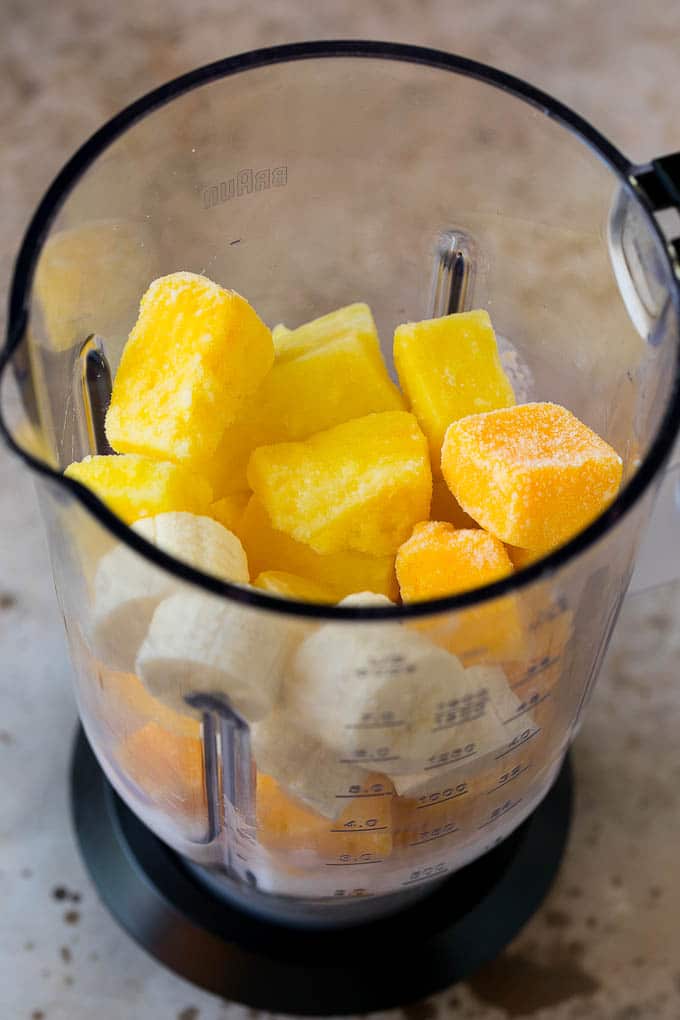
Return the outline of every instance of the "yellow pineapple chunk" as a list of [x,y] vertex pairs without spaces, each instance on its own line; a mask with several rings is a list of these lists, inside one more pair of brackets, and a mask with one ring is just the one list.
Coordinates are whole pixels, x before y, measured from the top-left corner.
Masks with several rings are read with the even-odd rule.
[[380,348],[378,334],[370,308],[365,303],[356,303],[333,311],[306,323],[293,330],[281,325],[275,327],[276,335],[275,345],[277,360],[282,361],[304,354],[309,350],[331,341],[343,338],[351,334],[357,335],[381,362]]
[[209,515],[223,525],[228,531],[236,532],[239,524],[251,495],[250,490],[230,493],[210,504]]
[[428,438],[435,476],[440,474],[440,455],[445,432],[450,423],[467,415],[509,406],[515,403],[514,393],[501,365],[494,332],[487,311],[478,310],[397,326],[394,337],[394,359],[401,386],[422,429]]
[[412,415],[402,410],[366,415],[317,434],[300,443],[285,443],[257,448],[251,457],[248,468],[248,483],[262,501],[274,527],[323,554],[347,550],[389,556],[409,536],[414,525],[428,516],[432,491],[432,481],[426,440]]
[[291,573],[280,571],[263,571],[254,582],[254,587],[279,597],[303,601],[325,603],[333,603],[338,601],[336,594],[330,589],[306,578]]
[[252,576],[271,571],[284,572],[302,577],[332,590],[338,600],[355,592],[367,590],[385,595],[393,601],[396,597],[396,582],[393,556],[375,556],[349,551],[320,555],[307,545],[298,542],[282,532],[274,529],[260,500],[254,495],[250,500],[237,528],[237,532],[246,550]]
[[107,436],[114,450],[141,454],[182,462],[207,458],[215,450],[227,425],[236,417],[244,399],[253,394],[273,364],[274,352],[271,334],[245,299],[233,291],[226,290],[204,277],[186,272],[179,272],[154,280],[141,300],[139,317],[127,341],[114,382],[111,403],[106,418]]
[[296,356],[276,361],[274,367],[234,424],[227,427],[215,453],[201,469],[218,495],[247,487],[246,470],[249,456],[257,446],[302,439],[346,421],[374,412],[403,409],[403,399],[387,374],[376,339],[374,346],[356,332],[327,341]]
[[64,472],[65,476],[79,482],[90,489],[112,510],[128,524],[144,518],[170,511],[185,511],[206,516],[212,499],[211,487],[207,481],[184,467],[167,461],[160,461],[134,454],[118,456],[90,456],[68,466]]

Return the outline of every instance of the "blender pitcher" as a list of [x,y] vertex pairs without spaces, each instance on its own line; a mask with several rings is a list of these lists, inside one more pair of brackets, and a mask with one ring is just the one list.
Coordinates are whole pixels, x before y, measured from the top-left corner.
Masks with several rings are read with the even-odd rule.
[[[578,116],[523,82],[474,62],[430,50],[381,43],[323,42],[259,51],[209,65],[158,89],[120,113],[84,145],[53,182],[30,225],[16,263],[4,360],[2,416],[6,440],[36,474],[57,592],[69,640],[80,718],[101,766],[124,802],[219,895],[277,921],[338,926],[394,912],[509,836],[544,798],[560,767],[600,666],[680,424],[680,293],[678,252],[656,214],[680,206],[678,156],[637,168]],[[202,573],[150,544],[62,470],[88,453],[108,452],[102,424],[112,376],[150,280],[181,269],[204,274],[246,296],[268,324],[297,325],[342,305],[365,300],[374,313],[388,362],[396,324],[478,306],[489,309],[518,401],[548,400],[565,405],[610,443],[624,458],[624,481],[618,498],[591,526],[549,556],[488,587],[432,602],[398,606],[359,593],[339,607],[288,601]],[[679,565],[670,534],[661,565],[667,578]],[[658,507],[670,525],[675,472]],[[212,629],[212,654],[206,660],[205,628]],[[251,576],[277,563],[251,564]]]

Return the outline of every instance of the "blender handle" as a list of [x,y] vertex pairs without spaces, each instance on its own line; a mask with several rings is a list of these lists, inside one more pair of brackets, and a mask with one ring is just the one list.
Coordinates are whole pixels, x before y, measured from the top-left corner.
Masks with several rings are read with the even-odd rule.
[[[680,579],[680,439],[676,445],[660,483],[650,521],[640,546],[636,566],[628,592],[634,594]],[[658,342],[657,327],[658,323],[641,314],[641,302],[635,300],[635,277],[640,275],[645,260],[642,246],[643,258],[626,257],[626,203],[622,194],[612,213],[609,234],[613,265],[622,295],[634,322],[648,342]],[[653,159],[646,165],[631,167],[628,174],[631,186],[640,200],[653,215],[667,214],[670,209],[680,212],[680,152]],[[658,223],[676,275],[680,280],[680,237],[669,236],[660,217]],[[636,231],[634,225],[627,231],[633,242],[629,247],[632,252],[636,239]]]
[[635,569],[629,588],[629,594],[637,594],[673,581],[680,579],[680,444],[675,452],[675,461],[667,470],[660,484],[651,518],[640,546]]

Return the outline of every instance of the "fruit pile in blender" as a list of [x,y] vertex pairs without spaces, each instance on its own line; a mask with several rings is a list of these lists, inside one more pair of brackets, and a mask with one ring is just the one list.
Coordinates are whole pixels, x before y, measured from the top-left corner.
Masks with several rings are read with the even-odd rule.
[[[398,326],[394,334],[394,358],[400,389],[389,378],[370,308],[358,302],[291,329],[279,324],[271,331],[243,297],[197,274],[178,272],[154,281],[146,292],[116,372],[105,432],[115,455],[88,457],[66,468],[66,475],[88,487],[143,538],[207,573],[282,598],[329,604],[406,603],[452,595],[500,580],[559,546],[586,526],[615,498],[622,476],[621,457],[567,409],[552,403],[518,404],[502,365],[490,316],[482,309]],[[201,593],[172,594],[171,581],[121,545],[102,559],[97,572],[95,614],[102,657],[140,677],[146,690],[176,711],[188,711],[179,694],[174,702],[168,691],[189,693],[193,679],[223,691],[234,708],[263,734],[274,718],[287,643],[295,633],[295,618],[252,609],[246,620],[234,605],[215,598],[212,618]],[[454,634],[446,653],[463,659],[480,640],[480,626],[491,643],[515,626],[512,607],[491,605]],[[319,656],[343,656],[342,643],[310,652],[308,693],[305,703],[304,661],[298,662],[297,722],[314,700]],[[362,708],[344,693],[335,709],[319,699],[316,735],[332,746],[336,714]],[[424,752],[403,748],[405,768],[418,773]],[[227,655],[242,659],[226,679],[222,663]],[[327,797],[305,798],[301,796],[328,817]],[[259,667],[254,676],[248,665],[255,649]],[[301,793],[288,775],[288,792]],[[396,623],[385,640],[394,643]]]

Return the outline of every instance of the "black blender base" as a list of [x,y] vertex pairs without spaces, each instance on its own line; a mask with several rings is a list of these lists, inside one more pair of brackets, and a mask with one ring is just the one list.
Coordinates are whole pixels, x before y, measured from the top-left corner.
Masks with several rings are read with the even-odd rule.
[[289,928],[259,920],[216,899],[184,867],[181,860],[145,827],[112,790],[80,730],[74,748],[71,779],[74,823],[82,854],[103,902],[128,933],[159,961],[183,977],[220,996],[261,1010],[302,1015],[337,1015],[387,1009],[416,1001],[463,979],[500,953],[535,912],[556,877],[569,833],[572,805],[572,772],[568,760],[547,796],[526,822],[503,843],[444,882],[427,897],[398,914],[358,926],[329,931]]

